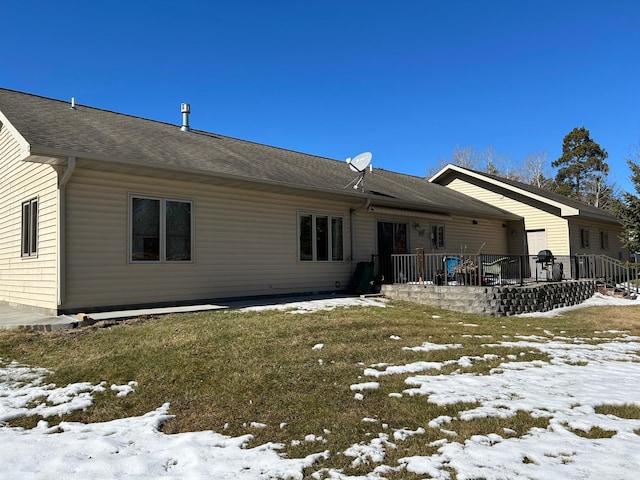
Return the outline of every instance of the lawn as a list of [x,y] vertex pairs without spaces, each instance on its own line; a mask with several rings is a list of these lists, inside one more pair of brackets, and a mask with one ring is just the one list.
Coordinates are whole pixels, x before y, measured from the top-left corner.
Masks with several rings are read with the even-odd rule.
[[[462,314],[409,303],[390,302],[384,307],[351,307],[298,315],[283,311],[221,311],[137,319],[62,332],[46,333],[12,331],[0,332],[0,358],[52,370],[47,382],[63,385],[79,382],[122,384],[137,381],[134,393],[119,398],[109,390],[95,395],[92,408],[47,420],[51,425],[62,420],[89,423],[142,415],[168,402],[173,418],[161,427],[166,434],[211,430],[231,436],[253,435],[249,447],[275,442],[285,445],[280,453],[288,458],[301,458],[327,449],[329,455],[304,472],[307,477],[337,470],[352,476],[369,474],[377,463],[374,456],[344,454],[355,445],[369,445],[385,431],[394,444],[385,449],[384,464],[397,467],[399,459],[435,455],[443,444],[443,432],[454,432],[457,444],[481,435],[522,437],[537,429],[549,429],[550,417],[519,408],[507,415],[462,415],[479,409],[482,403],[471,396],[457,401],[435,401],[431,396],[409,391],[416,375],[455,378],[478,378],[498,374],[510,358],[526,364],[550,365],[552,359],[548,349],[516,343],[523,339],[558,337],[589,345],[605,344],[623,335],[640,337],[640,307],[594,307],[567,312],[559,317],[517,317],[495,318]],[[640,398],[634,403],[599,406],[603,415],[620,415],[626,419],[640,419]],[[600,427],[582,431],[567,419],[567,429],[585,438],[610,438],[615,432]],[[33,428],[40,418],[31,416],[10,421],[10,426]],[[385,474],[384,478],[426,478],[403,469]],[[580,366],[590,361],[577,359],[566,364]],[[400,368],[395,374],[390,368],[411,365],[414,370]],[[455,468],[443,468],[448,472],[456,479]]]

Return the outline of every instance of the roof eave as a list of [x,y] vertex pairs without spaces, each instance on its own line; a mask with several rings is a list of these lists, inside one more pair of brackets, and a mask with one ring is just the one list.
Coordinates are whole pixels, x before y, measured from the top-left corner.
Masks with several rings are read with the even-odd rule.
[[181,167],[177,168],[128,159],[119,161],[108,157],[77,151],[63,150],[37,146],[32,146],[29,154],[25,160],[29,161],[57,165],[65,165],[69,156],[76,157],[81,165],[87,161],[92,162],[98,162],[115,167],[124,167],[128,169],[143,169],[149,172],[156,171],[172,172],[187,176],[202,177],[246,183],[257,184],[265,186],[312,193],[319,195],[329,195],[346,199],[355,204],[359,204],[364,200],[369,199],[372,203],[377,205],[416,210],[421,212],[470,216],[508,220],[518,220],[522,218],[506,211],[494,212],[472,211],[452,208],[448,206],[435,206],[409,200],[390,198],[383,198],[371,193],[348,190],[330,189],[270,180]]
[[582,211],[574,209],[577,213],[566,214],[562,213],[562,217],[566,218],[568,217],[579,216],[585,218],[606,222],[618,225],[622,225],[619,219],[610,215],[603,211],[603,215],[599,215],[590,211]]
[[0,111],[0,127],[6,128],[19,144],[20,153],[19,157],[22,161],[29,156],[31,146],[29,144],[22,134],[18,131],[3,113],[4,112]]

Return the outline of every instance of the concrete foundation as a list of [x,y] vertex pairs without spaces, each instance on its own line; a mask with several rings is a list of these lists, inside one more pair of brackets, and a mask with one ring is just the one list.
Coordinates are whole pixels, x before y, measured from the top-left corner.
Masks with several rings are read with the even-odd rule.
[[464,313],[473,313],[499,317],[531,312],[543,312],[558,308],[579,304],[593,296],[596,291],[596,282],[591,280],[581,280],[549,283],[542,283],[526,286],[440,286],[428,284],[410,284],[382,285],[381,293],[387,298],[408,301],[435,306]]

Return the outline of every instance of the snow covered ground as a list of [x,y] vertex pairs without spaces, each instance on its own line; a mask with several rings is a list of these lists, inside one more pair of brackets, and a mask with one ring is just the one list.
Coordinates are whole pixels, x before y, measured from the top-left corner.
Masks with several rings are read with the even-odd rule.
[[[341,480],[372,480],[385,478],[385,472],[406,471],[438,479],[449,479],[446,467],[456,470],[458,479],[633,479],[640,471],[640,420],[619,418],[595,413],[594,407],[605,404],[640,404],[640,338],[621,332],[606,332],[608,339],[597,344],[546,330],[539,335],[487,340],[487,344],[508,345],[525,352],[533,348],[546,352],[552,361],[521,362],[517,354],[508,358],[490,375],[457,374],[432,376],[419,374],[445,365],[437,362],[390,366],[374,365],[363,368],[364,383],[349,386],[356,401],[376,389],[377,379],[386,375],[410,374],[406,389],[390,396],[428,395],[429,401],[441,404],[476,401],[481,406],[458,414],[462,420],[490,416],[505,417],[521,410],[550,420],[549,428],[533,430],[519,439],[506,430],[504,434],[478,435],[463,443],[456,441],[456,433],[447,429],[452,419],[440,416],[416,431],[392,430],[373,419],[363,419],[373,435],[370,443],[353,445],[343,453],[353,459],[353,465],[370,465],[369,475],[351,478],[336,470],[317,471],[313,477]],[[157,478],[260,479],[277,478],[302,479],[302,470],[328,454],[320,449],[315,455],[298,459],[281,458],[277,443],[246,449],[250,436],[230,437],[211,431],[165,435],[158,429],[170,416],[168,403],[142,416],[95,424],[63,423],[53,428],[44,420],[33,430],[5,426],[14,419],[34,412],[45,417],[89,407],[95,393],[108,388],[124,396],[135,390],[137,384],[115,385],[80,383],[61,387],[45,383],[48,371],[0,359],[0,478],[40,479],[51,478]],[[426,428],[439,429],[438,454],[407,458],[394,465],[385,463],[385,451],[409,437],[424,434]],[[380,299],[337,299],[287,304],[296,313],[353,305],[386,306]],[[587,439],[577,435],[570,430],[589,430],[594,426],[616,433],[611,438]],[[634,305],[638,303],[596,295],[582,306],[609,304]],[[410,348],[420,350],[459,348],[457,344],[441,345],[426,343]],[[456,362],[462,366],[487,359],[462,356]],[[468,324],[470,336],[476,326]]]

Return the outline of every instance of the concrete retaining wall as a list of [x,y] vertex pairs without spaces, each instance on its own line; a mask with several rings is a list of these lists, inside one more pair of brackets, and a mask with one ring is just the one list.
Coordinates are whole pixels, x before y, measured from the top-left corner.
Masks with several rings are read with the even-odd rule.
[[506,316],[529,312],[543,312],[557,308],[579,304],[591,297],[596,291],[596,282],[589,280],[581,280],[552,283],[543,283],[527,286],[493,286],[489,287],[471,286],[445,286],[410,284],[383,285],[381,292],[384,296],[393,299],[411,301],[465,313],[473,313],[494,316]]

